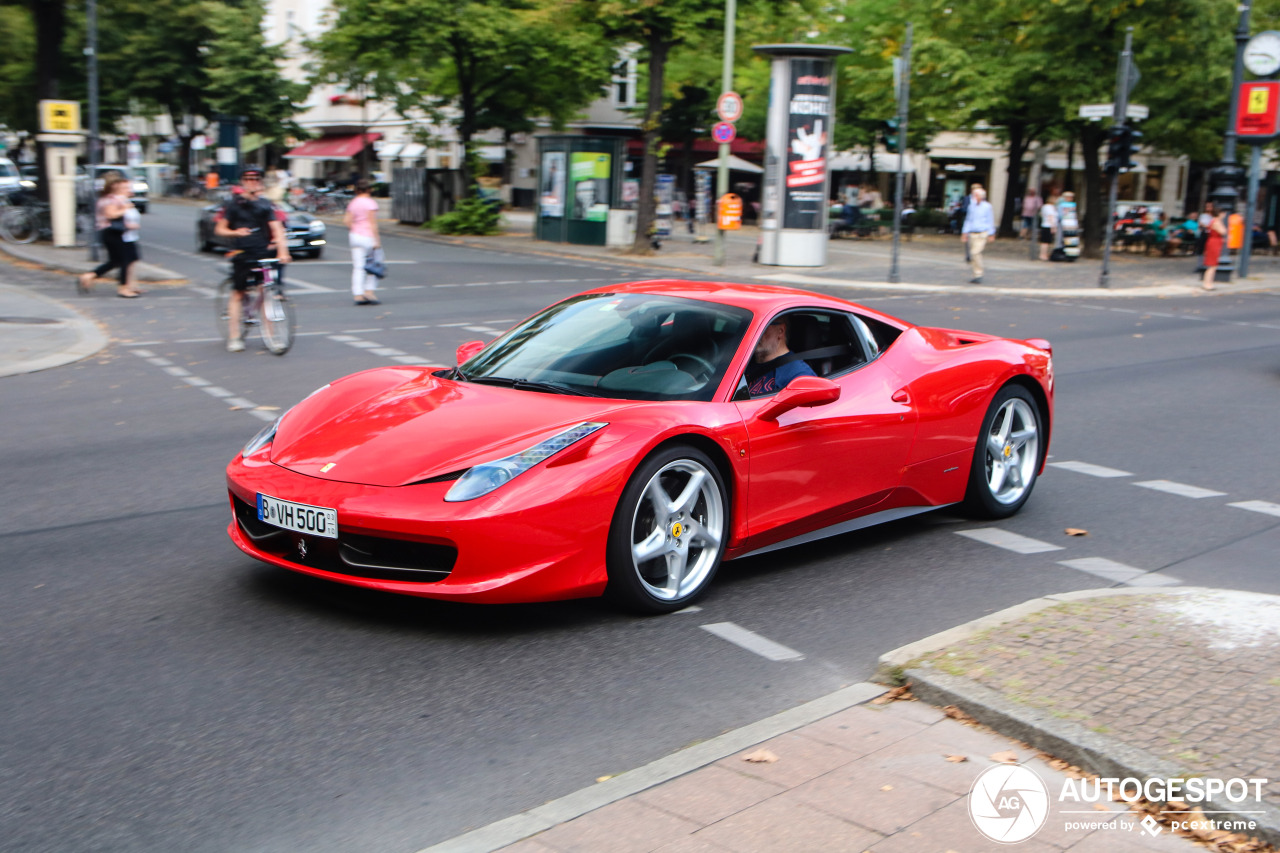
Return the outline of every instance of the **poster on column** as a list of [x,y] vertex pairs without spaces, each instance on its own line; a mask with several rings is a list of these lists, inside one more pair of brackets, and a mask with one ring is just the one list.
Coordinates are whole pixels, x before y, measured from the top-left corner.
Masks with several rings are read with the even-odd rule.
[[571,155],[570,168],[573,185],[573,204],[571,218],[578,220],[605,222],[608,216],[610,193],[611,155],[597,152],[576,152]]
[[783,229],[818,230],[822,228],[827,176],[827,148],[831,127],[831,62],[825,59],[799,58],[791,60],[791,89],[788,104],[788,125],[784,198]]
[[564,213],[564,204],[566,179],[565,152],[555,151],[553,152],[544,152],[541,166],[540,185],[540,214],[545,217],[562,217]]

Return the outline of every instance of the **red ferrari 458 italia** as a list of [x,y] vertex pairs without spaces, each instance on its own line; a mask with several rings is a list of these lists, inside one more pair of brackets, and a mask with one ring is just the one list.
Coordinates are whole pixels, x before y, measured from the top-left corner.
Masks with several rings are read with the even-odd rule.
[[624,608],[669,613],[688,605],[707,589],[722,562],[955,504],[984,517],[1007,517],[1024,505],[1045,462],[1053,408],[1052,358],[1048,342],[916,326],[847,301],[783,287],[667,280],[603,287],[559,301],[490,342],[460,346],[457,366],[383,367],[343,377],[316,391],[251,440],[227,468],[233,542],[252,557],[295,571],[358,586],[441,599],[502,603],[607,595]]

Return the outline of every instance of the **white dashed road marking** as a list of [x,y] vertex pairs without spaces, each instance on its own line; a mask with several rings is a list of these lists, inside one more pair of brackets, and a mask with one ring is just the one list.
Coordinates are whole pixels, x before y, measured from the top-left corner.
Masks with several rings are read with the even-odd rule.
[[773,661],[782,661],[803,660],[802,654],[730,622],[720,622],[700,626],[705,630],[733,644]]
[[1198,499],[1223,496],[1227,493],[1166,480],[1151,480],[1133,483],[1134,485],[1183,497]]
[[1115,582],[1133,586],[1164,586],[1181,584],[1181,580],[1158,572],[1151,572],[1104,558],[1092,557],[1061,561],[1059,564]]
[[1049,462],[1049,466],[1101,478],[1112,478],[1132,476],[1130,472],[1079,461],[1065,461],[1061,462]]
[[1062,550],[1061,546],[1054,545],[997,528],[982,528],[964,531],[955,531],[960,535],[987,544],[1007,550],[1022,554],[1034,554],[1058,550]]
[[1265,514],[1280,517],[1280,504],[1258,500],[1237,502],[1228,504],[1228,506]]
[[209,381],[194,375],[184,368],[175,365],[167,359],[155,355],[152,351],[144,349],[131,349],[132,353],[154,365],[162,368],[166,374],[181,378],[186,384],[199,389],[213,398],[221,400],[233,409],[243,410],[257,419],[269,422],[275,420],[278,415],[274,409],[268,410],[245,398],[235,396],[233,392],[213,384]]

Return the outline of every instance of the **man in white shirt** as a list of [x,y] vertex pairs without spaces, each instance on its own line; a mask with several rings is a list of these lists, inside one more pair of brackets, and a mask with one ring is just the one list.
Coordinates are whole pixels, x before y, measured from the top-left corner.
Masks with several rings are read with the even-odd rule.
[[983,252],[987,243],[995,239],[994,213],[991,204],[987,202],[985,189],[975,186],[962,229],[962,241],[967,245],[969,258],[974,277],[969,283],[981,283],[984,271],[983,262]]

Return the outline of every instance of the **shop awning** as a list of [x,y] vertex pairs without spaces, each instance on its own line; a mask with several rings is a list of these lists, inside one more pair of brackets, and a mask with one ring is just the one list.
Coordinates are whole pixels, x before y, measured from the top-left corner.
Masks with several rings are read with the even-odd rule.
[[407,143],[399,153],[399,160],[415,160],[423,157],[426,152],[426,145],[419,143]]
[[[828,165],[831,171],[870,171],[868,157],[864,152],[856,154],[839,154],[830,158]],[[894,173],[898,171],[899,155],[895,153],[888,153],[876,152],[874,156],[875,171]],[[904,173],[909,173],[917,170],[917,164],[916,157],[910,152],[906,152],[904,160]]]
[[308,141],[286,153],[285,158],[301,158],[323,160],[347,160],[356,157],[364,147],[380,139],[381,133],[327,135],[318,139]]
[[[762,167],[731,154],[728,158],[728,166],[730,170],[760,174],[764,171]],[[710,160],[696,164],[695,168],[702,169],[718,169],[719,165],[719,158]]]
[[383,143],[377,150],[377,155],[379,159],[386,160],[394,160],[405,144],[397,142],[395,143]]

